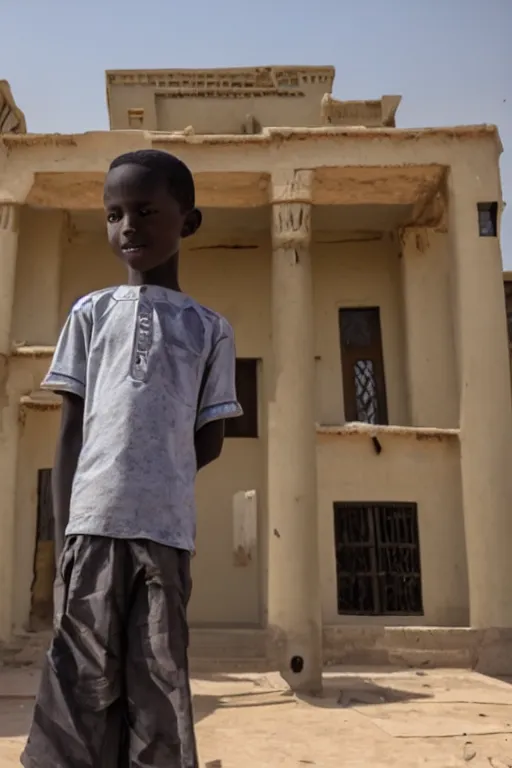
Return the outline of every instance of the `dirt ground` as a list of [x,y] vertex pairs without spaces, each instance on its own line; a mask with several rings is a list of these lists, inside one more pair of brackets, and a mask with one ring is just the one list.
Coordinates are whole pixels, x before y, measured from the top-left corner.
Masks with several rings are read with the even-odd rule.
[[[489,768],[512,768],[512,687],[507,681],[488,678],[471,672],[445,670],[425,671],[360,670],[343,668],[326,671],[324,697],[317,699],[298,699],[290,694],[277,674],[223,674],[219,672],[194,677],[193,685],[199,747],[203,768],[259,768],[317,766],[327,768],[381,766],[412,768],[419,766]],[[15,669],[6,667],[0,670],[0,768],[17,765],[30,721],[32,703],[40,673],[34,668]]]

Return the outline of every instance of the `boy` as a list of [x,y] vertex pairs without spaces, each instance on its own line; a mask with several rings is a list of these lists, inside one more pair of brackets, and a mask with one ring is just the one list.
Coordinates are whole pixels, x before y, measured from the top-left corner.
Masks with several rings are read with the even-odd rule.
[[32,768],[197,768],[197,760],[188,673],[186,609],[191,590],[190,559],[195,537],[194,481],[197,470],[220,456],[224,434],[223,419],[241,415],[235,392],[235,353],[232,329],[224,318],[181,293],[178,282],[179,238],[192,235],[201,224],[191,172],[180,160],[166,153],[151,150],[125,154],[114,160],[107,175],[104,196],[109,243],[128,269],[128,285],[92,293],[75,304],[60,337],[52,364],[42,386],[63,395],[62,421],[53,477],[53,488],[58,570],[55,592],[55,626],[22,765]]

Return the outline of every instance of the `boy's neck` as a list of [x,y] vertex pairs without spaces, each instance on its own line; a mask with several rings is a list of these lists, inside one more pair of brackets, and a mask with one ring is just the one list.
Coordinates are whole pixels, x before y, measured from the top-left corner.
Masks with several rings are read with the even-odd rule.
[[163,264],[152,270],[145,272],[136,271],[129,268],[128,273],[128,281],[129,285],[137,286],[146,285],[153,285],[166,288],[174,291],[181,292],[178,275],[178,253]]

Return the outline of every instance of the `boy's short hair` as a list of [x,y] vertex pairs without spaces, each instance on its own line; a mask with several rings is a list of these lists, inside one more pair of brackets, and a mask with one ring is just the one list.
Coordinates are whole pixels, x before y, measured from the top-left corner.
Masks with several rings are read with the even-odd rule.
[[149,149],[147,150],[140,150],[123,154],[114,159],[109,167],[109,171],[124,165],[138,165],[148,169],[160,177],[166,184],[171,194],[179,204],[184,212],[189,212],[195,208],[195,187],[192,173],[185,163],[175,156],[164,151]]

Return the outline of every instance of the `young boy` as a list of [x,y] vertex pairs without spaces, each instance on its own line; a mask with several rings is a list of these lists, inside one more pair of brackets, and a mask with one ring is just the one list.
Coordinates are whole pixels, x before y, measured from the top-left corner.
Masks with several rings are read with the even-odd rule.
[[235,353],[232,329],[224,318],[180,292],[178,277],[179,239],[194,234],[201,224],[191,172],[181,161],[167,153],[149,150],[120,155],[111,165],[105,182],[104,201],[110,246],[128,268],[128,284],[91,293],[75,304],[60,337],[51,367],[42,386],[63,396],[61,429],[53,476],[53,488],[58,568],[55,592],[55,626],[22,765],[37,768],[197,768],[197,760],[188,673],[186,609],[191,590],[190,559],[195,537],[194,481],[197,470],[220,456],[224,434],[223,419],[242,414],[235,393]]

